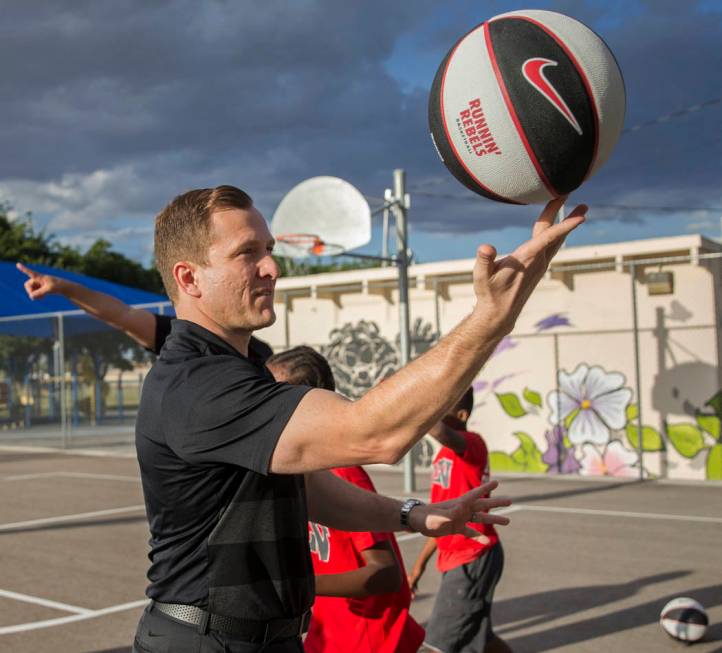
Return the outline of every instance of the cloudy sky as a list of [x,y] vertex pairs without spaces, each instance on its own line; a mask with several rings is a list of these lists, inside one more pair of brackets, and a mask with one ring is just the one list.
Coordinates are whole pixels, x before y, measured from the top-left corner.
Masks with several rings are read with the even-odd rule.
[[[421,261],[472,256],[476,242],[488,241],[505,251],[522,241],[536,208],[503,206],[470,193],[446,172],[430,142],[426,120],[427,93],[439,62],[456,39],[473,26],[494,15],[523,6],[561,11],[586,23],[605,38],[621,65],[627,89],[626,131],[608,164],[573,196],[592,205],[589,223],[573,236],[572,245],[697,232],[719,238],[722,207],[722,0],[561,0],[557,2],[433,0],[262,0],[149,1],[145,0],[4,0],[0,39],[0,199],[10,202],[18,213],[32,210],[34,224],[81,248],[102,236],[112,242],[115,248],[147,264],[151,257],[153,216],[172,197],[185,189],[231,183],[246,189],[269,219],[283,195],[304,178],[327,174],[345,178],[371,197],[382,197],[396,167],[406,169],[412,196],[411,245]],[[368,250],[380,248],[378,233]]]

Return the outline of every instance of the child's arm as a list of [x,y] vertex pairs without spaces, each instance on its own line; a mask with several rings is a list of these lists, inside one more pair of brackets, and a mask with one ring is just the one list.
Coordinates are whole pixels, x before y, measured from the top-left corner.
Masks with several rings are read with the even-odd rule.
[[156,319],[154,314],[147,310],[134,308],[114,297],[105,293],[93,290],[81,284],[59,277],[40,273],[20,263],[15,266],[29,278],[23,285],[30,299],[39,299],[49,294],[60,294],[90,315],[105,322],[111,326],[124,332],[142,346],[152,350],[155,346],[156,326]]
[[411,590],[413,596],[416,592],[417,586],[420,579],[424,572],[428,562],[431,557],[435,552],[437,547],[437,543],[435,538],[426,538],[424,546],[420,552],[410,574],[408,576],[408,580]]
[[444,423],[444,421],[440,421],[429,430],[428,434],[439,442],[443,446],[447,447],[459,455],[463,455],[466,450],[467,442],[463,435],[458,431]]
[[315,577],[316,594],[322,596],[331,596],[361,599],[374,595],[398,591],[401,586],[401,568],[389,540],[376,543],[373,547],[363,550],[361,554],[365,562],[365,566],[351,571],[333,574],[322,574]]

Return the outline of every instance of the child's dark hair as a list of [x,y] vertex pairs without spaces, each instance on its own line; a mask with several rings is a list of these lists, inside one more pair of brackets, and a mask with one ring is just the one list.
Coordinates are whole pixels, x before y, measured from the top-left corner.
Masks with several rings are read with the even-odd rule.
[[268,367],[279,367],[285,369],[287,382],[296,385],[303,385],[335,391],[335,382],[331,368],[323,356],[310,347],[306,346],[298,346],[273,355],[265,362]]
[[470,416],[474,406],[474,392],[473,387],[469,387],[462,396],[455,406],[455,410],[466,410]]

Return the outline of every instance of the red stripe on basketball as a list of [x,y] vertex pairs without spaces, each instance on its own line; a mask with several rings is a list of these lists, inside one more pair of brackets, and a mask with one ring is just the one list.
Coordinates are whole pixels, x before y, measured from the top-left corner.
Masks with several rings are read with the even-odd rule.
[[454,49],[448,57],[447,64],[442,77],[439,94],[440,108],[440,116],[447,142],[452,150],[457,161],[475,182],[488,193],[502,201],[513,204],[522,205],[523,203],[507,198],[490,189],[478,179],[466,164],[456,148],[449,132],[444,107],[444,91],[447,73],[454,54],[462,42],[470,35],[477,30],[485,27],[485,22],[470,31],[457,43]]
[[483,23],[484,35],[490,60],[499,86],[501,90],[508,111],[516,128],[517,133],[525,148],[529,158],[537,172],[539,178],[550,193],[555,197],[559,196],[560,192],[555,189],[546,176],[530,144],[519,120],[498,66],[489,32],[488,23]]
[[564,52],[567,56],[580,76],[584,85],[592,111],[594,122],[595,134],[593,155],[588,169],[583,179],[587,180],[596,162],[598,150],[599,140],[599,120],[597,107],[591,86],[584,71],[579,63],[577,59],[561,39],[545,25],[534,19],[523,15],[515,15],[514,18],[522,19],[533,24],[542,30],[551,37]]

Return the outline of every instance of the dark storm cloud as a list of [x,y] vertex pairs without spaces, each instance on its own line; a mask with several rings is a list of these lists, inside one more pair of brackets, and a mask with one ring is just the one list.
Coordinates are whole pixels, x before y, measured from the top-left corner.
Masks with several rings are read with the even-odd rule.
[[[408,75],[419,83],[406,85],[403,71],[392,78],[386,65],[402,35],[424,28],[416,42],[419,58],[435,51],[439,61],[453,41],[478,21],[505,9],[497,2],[488,14],[475,3],[441,3],[431,1],[342,3],[332,0],[285,2],[140,2],[16,2],[5,2],[0,33],[0,149],[0,188],[21,208],[45,215],[60,236],[72,236],[79,229],[147,228],[146,223],[171,196],[189,187],[230,182],[246,187],[267,214],[290,187],[309,176],[328,173],[347,178],[368,194],[380,197],[394,167],[406,168],[412,188],[470,197],[475,201],[415,197],[412,217],[416,229],[465,231],[478,229],[480,219],[490,226],[525,225],[536,209],[511,209],[474,197],[446,173],[430,143],[426,121],[427,91],[436,66]],[[703,13],[694,3],[654,2],[626,10],[617,2],[558,2],[551,6],[597,27],[617,56],[625,76],[628,95],[628,125],[722,94],[722,60],[720,14]],[[625,135],[608,165],[580,191],[585,200],[610,203],[719,205],[720,108],[714,108]],[[461,4],[478,12],[472,20]]]

